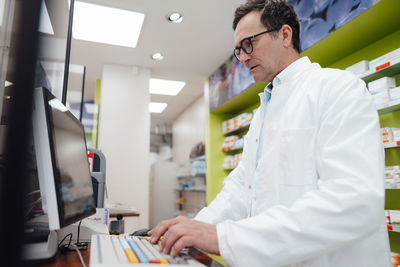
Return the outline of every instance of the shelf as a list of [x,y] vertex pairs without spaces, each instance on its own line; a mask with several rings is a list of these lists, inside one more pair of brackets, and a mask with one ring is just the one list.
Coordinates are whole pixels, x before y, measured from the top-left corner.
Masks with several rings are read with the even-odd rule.
[[199,161],[205,161],[206,159],[205,153],[204,155],[199,156],[194,158],[190,158],[190,162]]
[[180,189],[178,188],[175,190],[180,191],[195,192],[206,192],[206,189]]
[[397,184],[392,185],[387,183],[385,183],[385,189],[400,189],[400,187],[397,186]]
[[388,224],[388,231],[396,232],[400,232],[400,225],[398,224]]
[[248,130],[250,125],[250,123],[249,123],[245,125],[244,125],[241,127],[237,129],[224,133],[223,135],[226,136],[238,134]]
[[222,152],[229,154],[231,152],[237,152],[242,150],[243,148],[243,146],[239,147],[236,147],[229,150],[225,151],[222,150]]
[[400,59],[399,59],[394,62],[391,61],[391,66],[389,66],[385,68],[378,71],[375,71],[371,70],[365,73],[361,76],[359,77],[362,79],[367,83],[380,78],[387,76],[392,76],[400,73]]
[[396,100],[389,101],[388,103],[381,105],[377,106],[378,114],[381,115],[387,114],[395,111],[399,111],[400,109],[400,99],[396,99]]
[[385,149],[398,148],[400,147],[400,141],[394,141],[396,142],[392,142],[384,143],[384,147]]
[[178,175],[177,178],[180,179],[188,178],[201,177],[205,177],[206,173],[197,173],[199,174],[194,174],[182,175]]
[[252,105],[259,103],[259,98],[258,93],[263,92],[268,83],[264,82],[257,82],[250,86],[246,89],[240,93],[210,112],[218,114],[227,113],[235,113],[240,111]]

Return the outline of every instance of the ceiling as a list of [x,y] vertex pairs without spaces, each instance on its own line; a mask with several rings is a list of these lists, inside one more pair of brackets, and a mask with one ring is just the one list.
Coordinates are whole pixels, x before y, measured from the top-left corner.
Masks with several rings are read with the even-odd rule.
[[[86,2],[145,13],[145,17],[137,48],[129,48],[77,40],[73,39],[71,49],[71,63],[86,66],[85,95],[86,100],[93,99],[93,95],[96,79],[100,79],[102,74],[102,65],[107,64],[119,64],[145,67],[150,69],[152,77],[166,79],[185,81],[186,85],[177,96],[171,96],[151,95],[151,101],[168,103],[168,107],[160,114],[151,114],[152,130],[154,132],[154,124],[162,122],[172,122],[193,102],[203,95],[204,80],[232,55],[233,45],[233,36],[232,23],[234,11],[244,0],[112,0],[81,0]],[[172,11],[178,11],[184,16],[183,23],[173,24],[166,19],[166,14]],[[163,61],[154,61],[149,57],[156,52],[160,52],[165,56]]]

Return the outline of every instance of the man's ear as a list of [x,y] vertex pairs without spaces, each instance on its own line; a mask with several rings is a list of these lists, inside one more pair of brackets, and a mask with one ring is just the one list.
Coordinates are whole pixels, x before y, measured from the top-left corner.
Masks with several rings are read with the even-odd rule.
[[293,35],[292,29],[289,25],[285,24],[281,27],[281,29],[280,30],[282,34],[283,47],[287,48],[292,46],[292,33]]

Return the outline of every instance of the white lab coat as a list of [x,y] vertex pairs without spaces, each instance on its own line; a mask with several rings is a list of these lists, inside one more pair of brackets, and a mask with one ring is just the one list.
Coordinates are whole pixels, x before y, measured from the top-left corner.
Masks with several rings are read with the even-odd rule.
[[[274,79],[271,99],[269,103],[262,134],[264,139],[261,157],[256,169],[256,155],[263,113],[264,100],[255,115],[245,140],[242,160],[239,165],[224,181],[223,189],[213,201],[196,216],[197,220],[217,224],[218,239],[221,256],[229,266],[296,266],[319,267],[382,267],[391,266],[388,238],[384,216],[384,154],[377,111],[363,81],[346,71],[322,68],[317,63],[311,63],[306,56],[293,63]],[[262,101],[265,96],[260,93]]]

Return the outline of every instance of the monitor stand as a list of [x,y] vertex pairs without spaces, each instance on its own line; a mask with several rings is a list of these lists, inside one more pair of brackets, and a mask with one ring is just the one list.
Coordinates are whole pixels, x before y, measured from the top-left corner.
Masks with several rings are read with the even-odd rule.
[[44,263],[52,261],[55,257],[57,253],[58,249],[58,237],[57,232],[53,230],[49,230],[48,223],[46,222],[36,222],[34,223],[30,223],[25,226],[22,259],[26,261],[38,263]]

